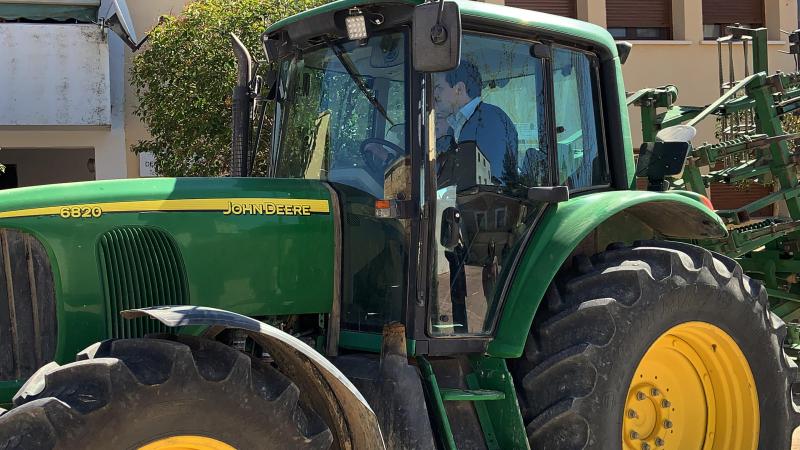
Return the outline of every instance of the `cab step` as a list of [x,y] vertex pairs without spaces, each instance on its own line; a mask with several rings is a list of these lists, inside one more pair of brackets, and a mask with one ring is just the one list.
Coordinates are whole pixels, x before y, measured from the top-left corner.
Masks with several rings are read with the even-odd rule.
[[480,401],[505,400],[505,393],[500,391],[484,389],[463,389],[441,388],[441,398],[445,401]]

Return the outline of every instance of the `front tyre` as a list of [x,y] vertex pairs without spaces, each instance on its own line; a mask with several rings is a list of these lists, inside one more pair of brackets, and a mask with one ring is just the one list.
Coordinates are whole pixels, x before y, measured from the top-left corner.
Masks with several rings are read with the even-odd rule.
[[648,242],[629,247],[616,246],[591,258],[577,257],[573,269],[553,282],[541,307],[548,310],[535,320],[523,355],[515,367],[531,447],[541,449],[716,449],[721,450],[788,449],[796,416],[789,390],[798,370],[782,351],[786,326],[769,310],[765,288],[745,275],[735,261],[689,244],[666,242]]
[[333,439],[328,427],[312,412],[305,409],[300,401],[298,388],[271,366],[217,342],[195,337],[177,336],[173,339],[129,339],[106,341],[90,347],[79,355],[79,361],[61,367],[52,362],[35,373],[14,399],[15,408],[0,416],[0,449],[143,449],[150,450],[195,449],[211,450],[248,449],[298,449],[321,450],[329,448]]

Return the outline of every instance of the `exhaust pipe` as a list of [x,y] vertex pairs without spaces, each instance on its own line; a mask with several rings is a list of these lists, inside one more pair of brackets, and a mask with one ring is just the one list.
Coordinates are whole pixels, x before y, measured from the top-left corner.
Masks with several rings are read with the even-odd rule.
[[235,34],[231,33],[231,41],[237,62],[237,81],[233,91],[232,116],[232,140],[230,177],[246,177],[249,173],[249,156],[252,101],[250,93],[250,82],[252,78],[252,59],[247,49]]

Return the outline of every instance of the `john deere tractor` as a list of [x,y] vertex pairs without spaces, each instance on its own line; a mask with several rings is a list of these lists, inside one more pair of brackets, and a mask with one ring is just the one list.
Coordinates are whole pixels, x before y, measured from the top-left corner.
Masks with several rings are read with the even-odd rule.
[[[689,169],[699,161],[691,125],[656,118],[654,107],[672,104],[645,101],[671,89],[651,90],[631,99],[654,113],[636,165],[620,68],[630,49],[600,27],[556,16],[470,1],[445,2],[340,0],[272,24],[263,37],[265,60],[256,63],[234,37],[240,77],[234,93],[232,177],[218,178],[115,180],[0,191],[0,401],[11,404],[0,416],[0,449],[528,449],[788,449],[799,415],[791,396],[798,369],[785,352],[787,325],[769,309],[780,286],[769,291],[737,263],[756,253],[728,251],[746,216],[717,214],[703,193],[677,186],[680,176],[707,176]],[[763,123],[776,168],[787,146],[774,108],[760,102],[778,101],[776,84],[763,82],[749,91],[761,99],[730,95],[685,119],[724,113],[727,100],[753,109],[753,123]],[[249,176],[266,117],[273,117],[268,178]],[[778,221],[769,231],[787,241],[795,230]],[[794,172],[779,181],[798,185]],[[637,175],[650,189],[636,191]]]

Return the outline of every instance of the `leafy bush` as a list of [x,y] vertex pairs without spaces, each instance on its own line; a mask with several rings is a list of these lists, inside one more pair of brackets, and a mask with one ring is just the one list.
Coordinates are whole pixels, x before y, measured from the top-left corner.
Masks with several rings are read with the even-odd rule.
[[[231,133],[231,93],[235,83],[235,60],[231,48],[229,33],[236,33],[251,52],[254,59],[263,59],[259,36],[270,23],[326,2],[321,0],[197,0],[188,4],[179,17],[165,16],[150,34],[148,45],[135,57],[131,73],[131,80],[140,101],[135,113],[146,125],[152,137],[135,144],[132,149],[135,153],[152,152],[155,156],[155,170],[160,176],[221,176],[229,172]],[[270,126],[267,122],[256,159],[256,173],[264,173],[268,159],[267,145]]]

